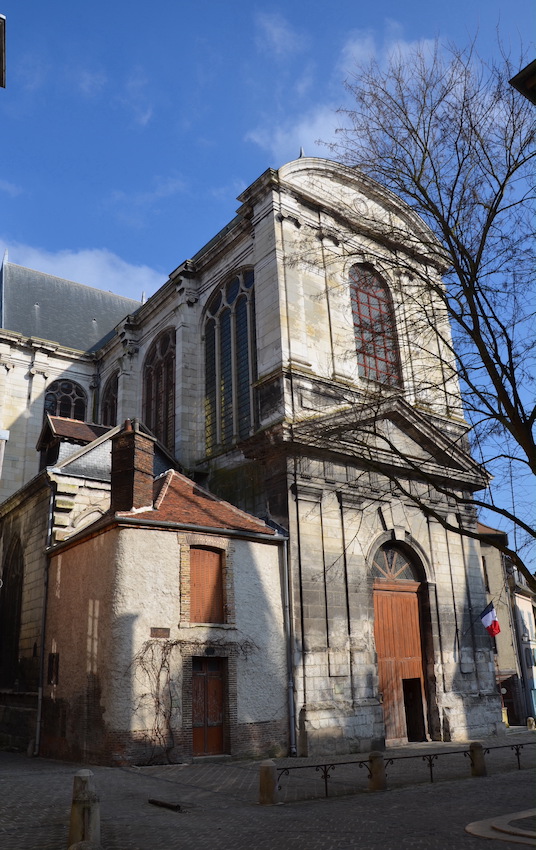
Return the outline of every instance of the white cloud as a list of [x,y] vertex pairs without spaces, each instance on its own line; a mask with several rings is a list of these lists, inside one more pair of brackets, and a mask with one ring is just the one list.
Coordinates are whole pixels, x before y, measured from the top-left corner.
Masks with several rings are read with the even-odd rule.
[[[336,129],[341,124],[336,110],[351,105],[342,84],[346,80],[350,80],[358,65],[365,64],[374,59],[384,68],[394,55],[404,58],[418,48],[426,55],[433,53],[435,41],[430,39],[411,41],[404,40],[402,26],[395,21],[387,20],[384,32],[380,37],[370,30],[354,30],[349,33],[338,55],[334,57],[332,69],[324,75],[330,81],[325,99],[301,114],[296,114],[294,101],[291,110],[283,120],[272,115],[264,117],[261,123],[246,134],[246,138],[271,154],[275,161],[274,166],[298,157],[301,146],[307,156],[330,157],[326,144],[317,145],[318,139],[328,145],[335,140]],[[265,32],[279,33],[276,23],[270,30],[271,19],[279,20],[279,16],[260,16],[266,18]],[[279,41],[282,50],[284,45],[290,50],[290,36],[285,36],[286,29],[282,26]]]
[[155,212],[155,208],[159,201],[181,194],[185,189],[186,184],[182,178],[173,176],[167,177],[156,176],[153,180],[152,188],[138,192],[128,192],[121,190],[116,190],[111,193],[107,201],[108,205],[114,207],[119,220],[132,227],[141,227],[145,225],[146,216],[149,211]]
[[307,45],[307,39],[290,26],[286,19],[279,13],[269,13],[263,12],[257,14],[256,19],[257,32],[256,41],[257,46],[260,50],[278,58],[294,57],[295,53],[303,51]]
[[346,79],[356,65],[367,62],[374,58],[377,54],[377,47],[373,36],[370,32],[360,31],[353,31],[348,37],[343,47],[336,63],[335,69],[341,79]]
[[53,252],[20,243],[12,243],[0,237],[0,258],[4,255],[4,250],[8,248],[8,258],[10,262],[100,289],[107,290],[128,297],[140,300],[142,291],[151,296],[165,281],[166,277],[156,270],[144,265],[136,265],[129,263],[107,249],[89,249],[71,250],[67,249]]
[[318,107],[301,116],[299,120],[294,121],[290,118],[275,128],[272,124],[260,127],[247,133],[246,140],[252,141],[271,154],[274,159],[273,167],[278,167],[284,163],[299,157],[302,147],[306,156],[330,157],[324,144],[318,144],[318,140],[328,144],[334,140],[335,130],[338,125],[338,119],[336,113],[336,107],[326,104]]
[[0,179],[0,191],[5,193],[11,197],[15,197],[23,193],[22,187],[8,181]]
[[142,126],[146,126],[152,118],[153,112],[153,106],[147,92],[148,84],[148,80],[142,69],[138,67],[133,70],[127,79],[125,84],[124,93],[117,98],[120,104],[130,112],[136,123]]
[[29,92],[36,91],[44,87],[48,79],[50,67],[47,63],[38,56],[32,53],[28,53],[21,56],[19,61],[15,68],[15,75],[23,89]]
[[107,83],[107,76],[102,72],[93,72],[83,69],[74,74],[78,87],[83,94],[89,97],[95,96],[101,92]]
[[402,59],[409,57],[417,50],[426,55],[432,55],[435,44],[435,39],[407,40],[403,38],[403,26],[398,22],[388,19],[385,26],[385,31],[380,40],[372,31],[355,30],[350,33],[342,49],[335,68],[344,79],[351,75],[356,67],[375,59],[381,67],[385,68],[391,59],[398,57]]

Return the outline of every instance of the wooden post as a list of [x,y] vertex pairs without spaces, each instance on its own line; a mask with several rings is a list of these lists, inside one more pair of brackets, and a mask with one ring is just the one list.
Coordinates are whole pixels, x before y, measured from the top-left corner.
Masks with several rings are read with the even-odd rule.
[[487,772],[483,747],[481,743],[477,742],[471,742],[470,747],[471,775],[480,777],[487,776]]
[[373,791],[386,790],[387,786],[386,778],[384,757],[382,752],[372,751],[369,755],[369,765],[370,771],[369,786],[369,790]]
[[68,848],[81,842],[90,842],[98,847],[100,843],[100,806],[94,783],[92,771],[83,769],[77,772],[73,780],[73,791],[68,841]]
[[275,805],[278,801],[278,791],[277,768],[273,760],[268,759],[261,762],[260,766],[259,785],[259,803],[262,805]]

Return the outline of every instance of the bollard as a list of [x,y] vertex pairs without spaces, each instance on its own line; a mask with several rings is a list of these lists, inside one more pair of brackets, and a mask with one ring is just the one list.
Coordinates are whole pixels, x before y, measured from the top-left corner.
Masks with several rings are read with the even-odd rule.
[[80,770],[73,778],[73,791],[68,841],[68,848],[79,843],[84,842],[100,846],[100,810],[99,799],[95,789],[93,774],[90,770]]
[[536,729],[536,725],[535,718],[531,716],[530,716],[528,717],[527,718],[527,729],[530,730],[534,730]]
[[264,805],[275,805],[278,801],[278,790],[277,769],[273,760],[268,759],[261,762],[260,766],[259,783],[259,804]]
[[377,751],[369,752],[369,767],[370,771],[369,784],[369,790],[372,791],[386,790],[387,786],[386,778],[385,765],[383,753]]
[[481,743],[477,742],[470,742],[471,776],[487,776],[487,772],[484,753],[484,749]]

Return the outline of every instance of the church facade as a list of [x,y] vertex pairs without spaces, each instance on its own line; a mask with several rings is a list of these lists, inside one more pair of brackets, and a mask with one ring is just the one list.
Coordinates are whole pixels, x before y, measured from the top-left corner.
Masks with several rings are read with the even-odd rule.
[[[9,318],[9,277],[26,274],[28,298],[41,278],[4,263],[4,308],[0,345],[0,426],[3,437],[3,498],[11,504],[39,471],[38,443],[45,415],[114,427],[128,418],[138,418],[186,475],[220,498],[269,523],[287,542],[280,603],[289,625],[287,634],[278,622],[290,686],[284,747],[300,755],[358,752],[395,742],[462,739],[500,731],[501,706],[495,680],[493,647],[477,616],[486,604],[479,544],[441,525],[476,527],[476,517],[457,508],[454,495],[482,488],[485,478],[469,454],[448,326],[439,296],[442,258],[424,224],[397,198],[353,169],[326,160],[302,158],[275,170],[267,170],[241,196],[237,217],[194,256],[180,265],[148,303],[105,303],[109,294],[90,289],[111,320],[105,328],[88,298],[78,344],[66,336],[57,305],[53,324],[41,318],[42,307],[34,308],[34,325]],[[17,618],[18,646],[9,650],[12,666],[37,651],[44,636],[23,581]],[[7,507],[2,515],[2,562],[6,575],[16,547],[23,575],[27,538],[16,533]],[[53,470],[63,443],[40,440],[41,466]],[[49,542],[48,558],[69,539],[70,528]],[[53,278],[54,287],[71,303],[73,290]],[[147,568],[158,579],[158,551]],[[246,604],[263,606],[251,594]],[[87,511],[88,529],[96,516]]]

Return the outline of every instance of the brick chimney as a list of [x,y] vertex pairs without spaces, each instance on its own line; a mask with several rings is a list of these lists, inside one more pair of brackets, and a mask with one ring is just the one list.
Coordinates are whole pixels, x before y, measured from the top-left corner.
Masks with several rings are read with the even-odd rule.
[[142,433],[139,428],[139,423],[136,418],[131,422],[128,418],[124,424],[122,431],[112,437],[111,492],[111,508],[112,512],[121,511],[129,511],[136,508],[147,507],[153,507],[153,472],[154,438]]

